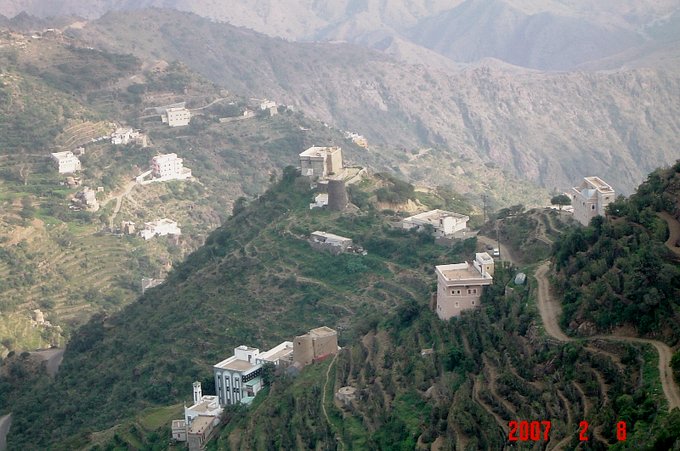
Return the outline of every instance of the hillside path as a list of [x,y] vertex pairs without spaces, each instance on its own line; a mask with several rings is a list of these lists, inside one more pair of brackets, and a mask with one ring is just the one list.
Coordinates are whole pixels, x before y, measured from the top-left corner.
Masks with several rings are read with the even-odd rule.
[[500,244],[494,239],[484,235],[478,234],[477,237],[478,241],[485,245],[490,245],[495,248],[495,247],[499,246],[500,258],[502,260],[506,260],[513,264],[514,266],[518,266],[518,261],[514,256],[507,245],[500,243]]
[[[585,338],[588,340],[603,339],[634,343],[652,344],[659,354],[659,361],[658,365],[662,388],[668,403],[669,410],[680,406],[680,390],[674,380],[670,365],[670,361],[673,353],[670,347],[664,343],[656,340],[618,335],[599,335]],[[538,285],[538,307],[546,332],[555,339],[566,342],[575,340],[566,336],[559,327],[558,320],[561,313],[561,307],[550,291],[550,286],[546,275],[549,267],[549,262],[545,261],[537,268],[535,275]]]
[[667,212],[661,212],[656,214],[667,222],[669,230],[669,237],[665,244],[669,249],[677,255],[680,256],[680,247],[676,247],[676,243],[680,242],[680,222]]
[[[330,420],[326,408],[326,393],[330,375],[330,371],[335,363],[339,354],[337,351],[327,369],[323,388],[322,399],[322,407],[323,413],[328,424],[332,431],[334,429],[333,425]],[[337,435],[338,444],[340,449],[345,449],[344,444],[341,439],[339,435]]]
[[9,431],[11,424],[11,419],[12,414],[11,413],[4,416],[0,417],[0,451],[5,451],[7,448],[6,437]]
[[113,225],[116,217],[122,205],[122,199],[129,194],[137,183],[135,180],[132,180],[127,183],[120,194],[115,194],[104,202],[102,205],[102,207],[106,206],[110,201],[114,199],[116,200],[116,204],[112,213],[111,217],[109,221],[109,226],[112,231],[113,229]]

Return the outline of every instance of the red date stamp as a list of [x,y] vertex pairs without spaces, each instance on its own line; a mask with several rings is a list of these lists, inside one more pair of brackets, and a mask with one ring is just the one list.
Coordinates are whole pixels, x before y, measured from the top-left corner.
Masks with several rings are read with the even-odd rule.
[[[550,420],[536,421],[527,421],[523,420],[519,421],[511,420],[508,424],[509,429],[508,438],[509,442],[526,441],[548,441],[551,424]],[[619,421],[616,425],[615,434],[618,441],[626,441],[627,437],[627,425],[625,421]],[[589,424],[586,420],[580,422],[578,431],[580,442],[589,441],[589,436],[588,432]]]
[[513,421],[515,420],[509,422],[509,435],[508,440],[512,442],[517,441],[548,441],[549,437],[549,433],[551,426],[551,422],[547,420],[541,421]]

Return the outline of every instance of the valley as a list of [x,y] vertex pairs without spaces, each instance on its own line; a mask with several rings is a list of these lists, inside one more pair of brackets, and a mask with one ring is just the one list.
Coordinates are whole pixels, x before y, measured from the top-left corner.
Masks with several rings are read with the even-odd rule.
[[[564,0],[342,1],[332,5],[306,0],[161,2],[0,0],[0,61],[0,449],[109,450],[188,449],[647,450],[680,447],[680,169],[676,142],[680,131],[680,11],[676,2]],[[329,349],[318,331],[338,333]],[[281,343],[285,351],[262,351]]]

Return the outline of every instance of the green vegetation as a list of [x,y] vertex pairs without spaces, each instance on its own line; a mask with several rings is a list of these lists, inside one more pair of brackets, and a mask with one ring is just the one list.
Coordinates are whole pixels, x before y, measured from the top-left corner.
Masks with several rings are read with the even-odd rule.
[[[166,284],[148,291],[141,299],[113,317],[97,316],[73,335],[57,379],[51,384],[12,401],[18,419],[12,426],[18,444],[27,439],[44,443],[62,440],[84,429],[105,429],[131,414],[135,409],[172,403],[184,398],[192,381],[210,373],[210,365],[223,357],[229,349],[243,343],[254,343],[266,347],[320,324],[335,326],[357,322],[363,326],[341,334],[344,341],[357,340],[364,332],[367,319],[389,312],[406,302],[415,302],[429,297],[432,265],[462,259],[473,249],[474,240],[453,248],[437,246],[426,235],[392,231],[386,225],[386,219],[375,211],[342,216],[328,211],[309,211],[308,204],[311,194],[307,180],[296,178],[292,168],[287,168],[273,188],[249,204],[208,237],[205,244],[171,272]],[[369,255],[334,255],[313,250],[306,241],[309,232],[318,229],[349,236],[368,249]],[[90,388],[77,396],[69,389],[76,380]],[[33,406],[38,396],[45,410],[36,413]],[[107,369],[104,375],[100,368],[105,362]]]
[[573,330],[586,321],[594,325],[599,331],[622,325],[632,325],[642,334],[661,335],[669,344],[676,344],[680,334],[680,326],[675,313],[680,305],[680,266],[675,255],[663,244],[667,237],[666,222],[655,214],[661,211],[677,214],[674,210],[679,195],[680,167],[680,162],[674,168],[655,171],[630,199],[620,199],[610,205],[608,218],[595,217],[589,227],[575,229],[556,242],[555,259],[559,283],[564,295],[564,308],[563,327]]

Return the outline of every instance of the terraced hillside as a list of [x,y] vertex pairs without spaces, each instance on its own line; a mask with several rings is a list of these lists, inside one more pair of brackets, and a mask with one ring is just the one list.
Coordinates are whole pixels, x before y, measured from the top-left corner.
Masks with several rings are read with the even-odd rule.
[[[28,35],[5,32],[0,33],[0,61],[3,65],[0,101],[0,272],[0,310],[0,354],[62,344],[76,326],[84,323],[94,313],[116,311],[139,296],[141,277],[163,277],[167,268],[201,245],[208,233],[229,216],[233,202],[239,197],[252,198],[260,194],[268,182],[280,175],[280,168],[296,162],[298,152],[313,144],[342,144],[347,164],[366,153],[345,139],[339,131],[327,128],[283,107],[276,117],[261,115],[243,120],[243,110],[260,107],[209,83],[180,64],[138,60],[134,57],[101,52],[58,34],[34,40]],[[83,186],[104,189],[96,194],[101,208],[93,213],[70,208],[72,197],[83,188],[66,186],[66,175],[58,175],[49,158],[50,152],[72,150],[83,145],[82,170],[78,175]],[[136,186],[130,182],[147,168],[152,155],[176,152],[192,170],[196,180]],[[179,242],[163,238],[145,242],[139,238],[117,236],[121,221],[147,222],[167,217],[178,222],[184,232]],[[154,107],[185,101],[195,115],[189,127],[170,128],[162,124]],[[148,135],[152,147],[111,145],[105,137],[120,124],[139,127]],[[35,326],[33,309],[41,309],[52,326]]]

